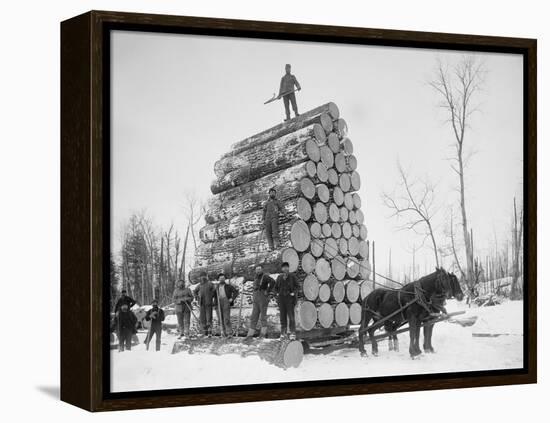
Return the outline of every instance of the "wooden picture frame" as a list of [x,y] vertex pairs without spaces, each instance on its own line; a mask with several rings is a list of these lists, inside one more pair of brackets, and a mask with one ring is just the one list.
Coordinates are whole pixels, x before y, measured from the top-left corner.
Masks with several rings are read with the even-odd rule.
[[[537,145],[536,141],[537,85],[536,40],[528,39],[328,26],[115,12],[91,11],[61,23],[61,400],[91,411],[97,411],[319,397],[532,383],[537,381],[537,269],[536,265],[537,247]],[[407,376],[400,376],[308,382],[124,393],[110,394],[108,372],[108,346],[103,340],[109,324],[105,316],[106,285],[103,276],[108,274],[109,206],[109,168],[108,164],[109,104],[105,99],[109,97],[109,32],[114,29],[168,33],[215,35],[387,46],[517,53],[523,55],[524,119],[525,281],[524,369]]]

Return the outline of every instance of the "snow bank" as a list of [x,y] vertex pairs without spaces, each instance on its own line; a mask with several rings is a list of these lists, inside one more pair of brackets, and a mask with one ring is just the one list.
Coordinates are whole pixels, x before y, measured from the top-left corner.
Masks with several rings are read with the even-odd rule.
[[[202,354],[170,354],[175,336],[163,333],[162,351],[146,351],[142,343],[129,352],[112,351],[112,390],[116,392],[125,391],[250,384],[365,377],[519,368],[523,366],[523,339],[521,330],[523,311],[521,302],[510,302],[494,307],[465,309],[465,304],[453,301],[448,304],[448,311],[467,310],[466,316],[477,315],[479,320],[474,326],[465,328],[453,323],[445,322],[436,324],[432,341],[437,354],[426,354],[415,360],[410,359],[408,353],[408,334],[399,335],[401,352],[390,352],[386,341],[380,342],[380,356],[361,358],[356,349],[344,349],[325,355],[307,355],[299,368],[284,370],[268,364],[257,357],[242,358],[238,355],[217,356]],[[487,337],[472,337],[473,332],[489,330],[497,331],[505,330],[513,336]],[[140,334],[140,340],[146,335]],[[367,351],[371,352],[368,344]]]

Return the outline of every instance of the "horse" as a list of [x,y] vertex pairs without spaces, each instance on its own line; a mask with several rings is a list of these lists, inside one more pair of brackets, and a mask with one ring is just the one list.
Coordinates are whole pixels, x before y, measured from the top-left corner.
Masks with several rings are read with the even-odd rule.
[[[442,312],[446,314],[445,301],[452,298],[462,301],[464,295],[462,291],[457,277],[441,268],[436,268],[436,271],[404,286],[400,289],[378,288],[372,291],[362,302],[362,314],[359,332],[359,350],[362,356],[367,356],[364,345],[364,338],[368,325],[371,320],[375,323],[385,318],[384,327],[389,334],[390,350],[399,350],[399,345],[395,331],[404,324],[408,322],[410,339],[409,353],[412,359],[422,353],[419,346],[420,327],[425,319]],[[431,342],[434,323],[424,325],[424,339],[423,348],[425,352],[431,353],[435,352]],[[377,327],[368,330],[372,349],[372,354],[376,356],[378,352],[378,345],[374,337],[374,333]]]

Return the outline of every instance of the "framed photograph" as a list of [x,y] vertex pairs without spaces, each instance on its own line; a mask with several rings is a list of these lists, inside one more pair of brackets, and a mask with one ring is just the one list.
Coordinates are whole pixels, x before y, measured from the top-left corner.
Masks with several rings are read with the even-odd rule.
[[61,22],[61,400],[91,411],[223,403],[531,383],[536,383],[536,40],[528,39],[94,11]]

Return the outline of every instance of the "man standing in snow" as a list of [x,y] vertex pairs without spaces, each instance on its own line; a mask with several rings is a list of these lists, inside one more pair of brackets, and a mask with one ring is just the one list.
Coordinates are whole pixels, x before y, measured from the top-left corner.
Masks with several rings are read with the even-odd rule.
[[209,338],[212,334],[212,314],[213,298],[215,294],[215,286],[207,279],[207,273],[203,271],[200,276],[200,282],[193,292],[197,300],[200,308],[199,319],[200,322],[202,335],[207,335]]
[[137,320],[133,312],[129,310],[128,304],[123,303],[120,306],[120,310],[116,314],[114,320],[112,329],[116,331],[119,341],[119,352],[123,352],[125,349],[129,351],[131,350],[132,337],[137,332],[136,328]]
[[189,332],[191,315],[193,297],[193,293],[189,287],[189,285],[186,286],[184,280],[180,279],[178,287],[174,291],[173,298],[175,305],[175,310],[177,318],[179,335],[178,338],[187,337],[189,336]]
[[276,197],[276,188],[270,188],[268,193],[269,197],[263,208],[263,218],[266,236],[270,250],[278,249],[279,244],[279,217],[281,213],[286,214],[281,202]]
[[126,289],[121,290],[121,295],[117,301],[115,305],[114,311],[116,314],[120,310],[122,305],[125,304],[129,307],[127,308],[130,309],[137,303],[134,299],[127,295],[127,293]]
[[145,320],[151,322],[148,334],[145,341],[146,347],[149,351],[149,344],[152,340],[154,334],[156,337],[155,341],[156,343],[156,351],[160,351],[161,344],[162,324],[165,318],[164,311],[158,306],[158,302],[155,298],[152,302],[152,308],[147,311],[145,318]]
[[289,103],[291,103],[295,116],[299,116],[295,93],[295,86],[297,91],[301,90],[301,87],[297,80],[295,76],[291,74],[291,65],[286,63],[285,68],[285,75],[281,78],[279,94],[277,98],[283,98],[284,105],[285,109],[286,117],[285,121],[290,120],[290,112]]
[[256,275],[253,287],[253,307],[250,319],[250,326],[246,338],[251,338],[254,336],[258,320],[260,320],[260,337],[264,337],[267,336],[267,310],[269,299],[269,293],[273,288],[275,282],[269,275],[265,274],[261,265],[260,265],[255,268]]
[[218,278],[219,282],[214,297],[214,306],[216,310],[222,333],[226,336],[232,336],[232,331],[230,317],[230,307],[233,306],[235,300],[238,295],[238,289],[226,282],[224,273],[219,273]]
[[285,338],[288,326],[289,330],[290,339],[295,339],[295,319],[294,308],[296,303],[297,281],[294,274],[289,273],[289,262],[283,262],[281,266],[282,273],[277,278],[275,284],[274,291],[277,296],[277,301],[280,311],[281,333],[281,338]]

